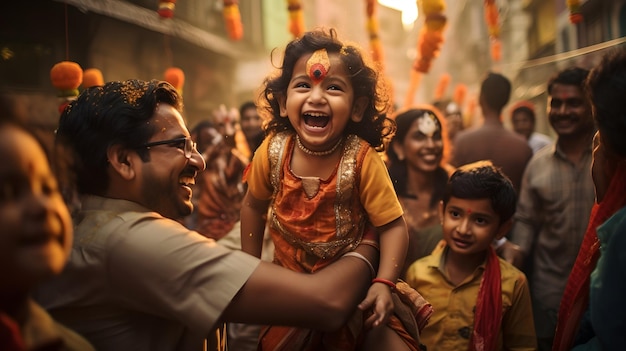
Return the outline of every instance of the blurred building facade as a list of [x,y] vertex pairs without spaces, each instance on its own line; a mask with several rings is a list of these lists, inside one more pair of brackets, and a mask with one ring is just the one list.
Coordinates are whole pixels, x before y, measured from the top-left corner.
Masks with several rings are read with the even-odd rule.
[[[173,18],[164,20],[157,15],[158,0],[31,0],[7,2],[0,16],[0,91],[14,96],[27,107],[26,114],[38,123],[54,125],[58,118],[56,91],[50,82],[49,71],[55,63],[65,60],[76,61],[83,68],[99,68],[105,81],[134,78],[161,79],[166,68],[176,66],[185,72],[186,80],[183,88],[186,116],[190,125],[201,119],[210,118],[211,111],[222,103],[232,107],[256,97],[263,79],[280,64],[282,47],[292,38],[287,29],[288,16],[286,0],[239,1],[245,36],[239,41],[229,40],[224,25],[222,0],[177,0]],[[546,82],[549,76],[565,66],[575,64],[590,68],[609,47],[621,44],[626,36],[626,0],[581,0],[583,20],[579,25],[570,23],[565,0],[497,0],[501,28],[502,60],[494,63],[489,54],[489,39],[484,13],[484,0],[447,0],[445,14],[448,20],[439,57],[435,58],[429,72],[424,74],[414,101],[418,103],[430,103],[439,80],[444,73],[452,77],[445,95],[451,98],[454,86],[460,83],[467,87],[466,104],[477,98],[481,78],[490,70],[501,72],[513,82],[512,100],[529,99],[538,106],[538,130],[546,132],[551,131],[545,118]],[[408,32],[402,25],[400,11],[378,5],[378,19],[384,56],[384,74],[391,84],[396,105],[404,101],[413,61],[417,56],[418,33],[423,25],[423,15]],[[321,27],[337,29],[341,38],[356,42],[368,51],[369,43],[366,22],[366,0],[301,0],[307,30]],[[481,113],[474,107],[474,116]]]
[[190,124],[210,116],[211,111],[222,103],[231,106],[252,98],[252,89],[246,84],[238,84],[237,78],[247,83],[238,72],[239,65],[250,66],[249,62],[267,61],[261,17],[261,2],[242,1],[240,7],[244,29],[243,39],[239,41],[228,40],[222,13],[223,0],[186,0],[177,2],[173,18],[162,18],[157,14],[158,0],[32,0],[6,3],[0,17],[0,91],[10,95],[27,107],[26,115],[36,123],[54,125],[58,119],[56,91],[50,81],[50,70],[55,63],[66,60],[77,62],[83,69],[96,68],[101,69],[105,81],[135,78],[144,79],[163,79],[167,67],[179,67],[185,72],[184,96],[186,116]]

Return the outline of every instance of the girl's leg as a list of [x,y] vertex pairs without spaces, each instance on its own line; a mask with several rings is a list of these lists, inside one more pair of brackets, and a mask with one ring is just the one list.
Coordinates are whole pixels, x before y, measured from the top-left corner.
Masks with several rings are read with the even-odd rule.
[[406,351],[410,351],[410,349],[407,345],[394,330],[387,326],[383,326],[371,329],[367,332],[363,346],[360,351],[378,351],[383,350]]

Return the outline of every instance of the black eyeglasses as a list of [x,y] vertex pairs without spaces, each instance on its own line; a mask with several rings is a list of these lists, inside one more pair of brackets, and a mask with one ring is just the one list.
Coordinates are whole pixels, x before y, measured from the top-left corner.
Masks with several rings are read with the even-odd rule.
[[191,158],[193,151],[196,150],[196,143],[191,138],[187,137],[182,137],[178,138],[172,139],[152,142],[144,144],[137,148],[144,148],[149,149],[154,146],[163,145],[173,145],[178,144],[177,147],[183,146],[184,154],[187,159]]

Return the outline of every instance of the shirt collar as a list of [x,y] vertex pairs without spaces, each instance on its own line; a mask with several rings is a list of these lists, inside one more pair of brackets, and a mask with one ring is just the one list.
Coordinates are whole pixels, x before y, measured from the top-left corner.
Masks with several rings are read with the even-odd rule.
[[126,200],[109,198],[93,195],[85,195],[81,197],[81,209],[86,211],[93,210],[119,212],[154,212],[137,203]]

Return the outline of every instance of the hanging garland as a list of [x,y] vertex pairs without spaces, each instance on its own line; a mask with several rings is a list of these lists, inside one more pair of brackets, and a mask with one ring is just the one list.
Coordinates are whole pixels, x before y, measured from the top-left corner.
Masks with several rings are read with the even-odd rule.
[[440,100],[444,98],[446,92],[450,82],[451,78],[451,76],[447,73],[443,73],[440,77],[437,85],[434,91],[433,101],[434,100]]
[[578,0],[566,0],[566,3],[569,10],[569,19],[572,24],[577,24],[581,22],[582,22],[583,18],[580,8],[580,1]]
[[491,57],[493,61],[498,62],[501,60],[501,44],[500,40],[499,11],[495,3],[495,0],[484,0],[485,13],[485,17],[487,24],[490,41],[490,51]]
[[61,102],[58,109],[61,114],[67,105],[78,96],[79,92],[78,88],[81,84],[83,80],[83,71],[81,67],[78,63],[70,61],[61,61],[53,66],[50,72],[50,78],[53,86],[59,90],[58,97],[60,98]]
[[420,55],[419,59],[415,62],[414,68],[419,72],[424,73],[428,73],[433,59],[437,57],[443,40],[443,32],[446,25],[447,19],[443,12],[446,6],[443,0],[423,0],[417,2],[422,4],[422,11],[425,16],[425,22],[420,34],[418,41],[418,51]]
[[457,84],[454,89],[453,95],[453,99],[452,100],[460,107],[462,107],[465,102],[465,98],[467,93],[467,87],[465,84],[461,83],[457,83]]
[[241,20],[241,16],[238,5],[238,0],[224,0],[223,2],[224,6],[223,11],[223,15],[227,32],[230,39],[236,41],[240,40],[243,36],[243,26]]
[[173,17],[174,13],[176,0],[159,0],[158,8],[157,11],[158,15],[162,18],[166,18],[168,19]]
[[288,5],[289,19],[289,30],[294,37],[294,38],[298,38],[302,36],[305,30],[304,19],[301,2],[298,0],[287,0]]
[[378,20],[376,15],[377,11],[377,0],[366,0],[367,25],[367,29],[370,43],[370,47],[372,55],[374,61],[380,64],[381,68],[384,67],[384,60],[383,55],[382,44],[379,35],[379,25]]
[[413,102],[413,97],[417,90],[421,80],[421,75],[427,73],[430,69],[432,60],[438,56],[443,40],[443,32],[446,25],[447,19],[444,13],[447,4],[442,0],[417,0],[418,9],[425,15],[425,21],[418,38],[417,49],[419,56],[414,63],[408,90],[404,106],[405,108],[409,108]]

